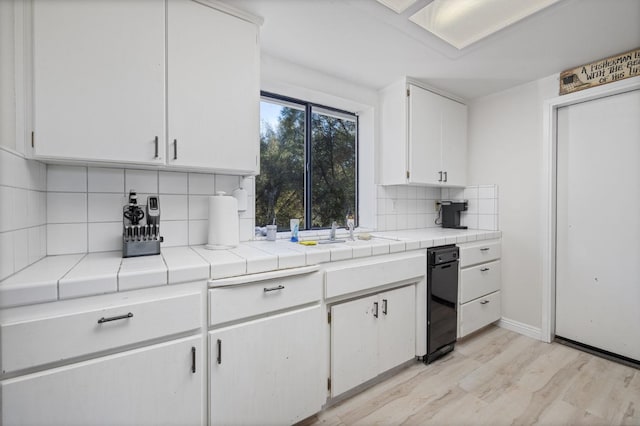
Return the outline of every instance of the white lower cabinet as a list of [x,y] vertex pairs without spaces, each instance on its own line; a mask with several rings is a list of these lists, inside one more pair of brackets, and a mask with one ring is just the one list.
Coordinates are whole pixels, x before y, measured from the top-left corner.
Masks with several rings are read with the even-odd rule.
[[317,305],[216,330],[209,333],[210,367],[210,424],[215,425],[244,424],[282,425],[293,424],[320,411],[323,402],[320,369],[322,352],[320,343],[321,307]]
[[460,276],[458,302],[458,338],[463,337],[501,318],[501,299],[500,295],[501,281],[501,248],[499,239],[479,242],[460,244]]
[[209,420],[211,425],[286,425],[296,423],[320,411],[326,399],[323,368],[326,353],[321,331],[324,324],[321,305],[322,280],[317,267],[305,267],[298,270],[289,270],[211,281],[209,293],[209,367]]
[[119,425],[202,424],[202,337],[195,336],[35,373],[6,380],[1,382],[2,411],[2,425],[79,425],[102,424]]
[[396,289],[331,306],[330,370],[331,378],[331,397],[337,396],[367,381],[388,370],[414,358],[416,354],[415,342],[416,334],[416,313],[415,309],[416,285],[410,285]]
[[203,424],[205,417],[205,369],[203,297],[204,286],[204,282],[170,287],[148,289],[0,310],[0,363],[2,367],[0,378],[0,425],[66,425],[127,424],[146,425],[169,424]]

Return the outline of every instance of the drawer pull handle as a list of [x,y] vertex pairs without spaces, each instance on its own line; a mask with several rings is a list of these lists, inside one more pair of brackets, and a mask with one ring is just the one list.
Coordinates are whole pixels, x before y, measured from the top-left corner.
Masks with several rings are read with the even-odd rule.
[[197,348],[193,347],[191,349],[192,360],[192,364],[191,369],[192,373],[196,373],[196,349]]
[[222,343],[220,339],[217,339],[217,364],[220,365],[222,361]]
[[480,248],[480,251],[488,251],[491,249],[487,247],[484,248]]
[[116,316],[107,318],[103,317],[98,320],[97,323],[100,324],[107,322],[125,319],[132,318],[134,314],[130,312],[124,315]]
[[281,290],[285,288],[285,286],[281,285],[277,285],[279,286],[268,288],[263,288],[264,293],[274,291]]
[[480,269],[481,272],[485,272],[490,270],[490,268],[484,268]]
[[387,311],[388,301],[387,299],[383,299],[382,304],[382,313],[385,315],[387,315]]
[[155,152],[154,159],[158,159],[159,157],[159,145],[158,136],[155,136],[154,140],[155,148]]
[[484,305],[489,303],[491,301],[487,300],[483,300],[483,301],[479,303],[482,305]]
[[374,302],[374,311],[373,316],[376,318],[378,318],[378,302]]

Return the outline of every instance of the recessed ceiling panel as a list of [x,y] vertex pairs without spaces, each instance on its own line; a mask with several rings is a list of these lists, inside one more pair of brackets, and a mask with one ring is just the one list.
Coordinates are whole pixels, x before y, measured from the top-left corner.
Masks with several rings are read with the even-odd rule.
[[544,8],[560,0],[435,0],[428,5],[411,16],[410,20],[459,49],[463,48],[492,34]]
[[391,9],[399,14],[407,9],[418,0],[376,0],[380,3]]

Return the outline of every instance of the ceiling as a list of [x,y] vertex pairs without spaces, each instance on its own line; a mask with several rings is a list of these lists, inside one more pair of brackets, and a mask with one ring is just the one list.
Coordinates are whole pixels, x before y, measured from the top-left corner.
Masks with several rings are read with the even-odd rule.
[[507,28],[461,50],[455,48],[408,20],[413,13],[432,0],[420,0],[399,15],[374,0],[233,0],[234,6],[264,18],[261,34],[262,52],[267,55],[315,70],[359,85],[377,90],[407,75],[463,98],[472,99],[557,73],[567,69],[640,47],[640,0],[563,0]]

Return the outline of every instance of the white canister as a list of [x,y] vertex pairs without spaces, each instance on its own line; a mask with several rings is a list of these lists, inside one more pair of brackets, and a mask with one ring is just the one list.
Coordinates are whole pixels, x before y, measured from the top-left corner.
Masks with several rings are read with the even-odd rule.
[[239,224],[237,200],[233,196],[228,196],[223,192],[219,192],[209,198],[209,227],[207,249],[228,249],[238,246],[239,242]]

